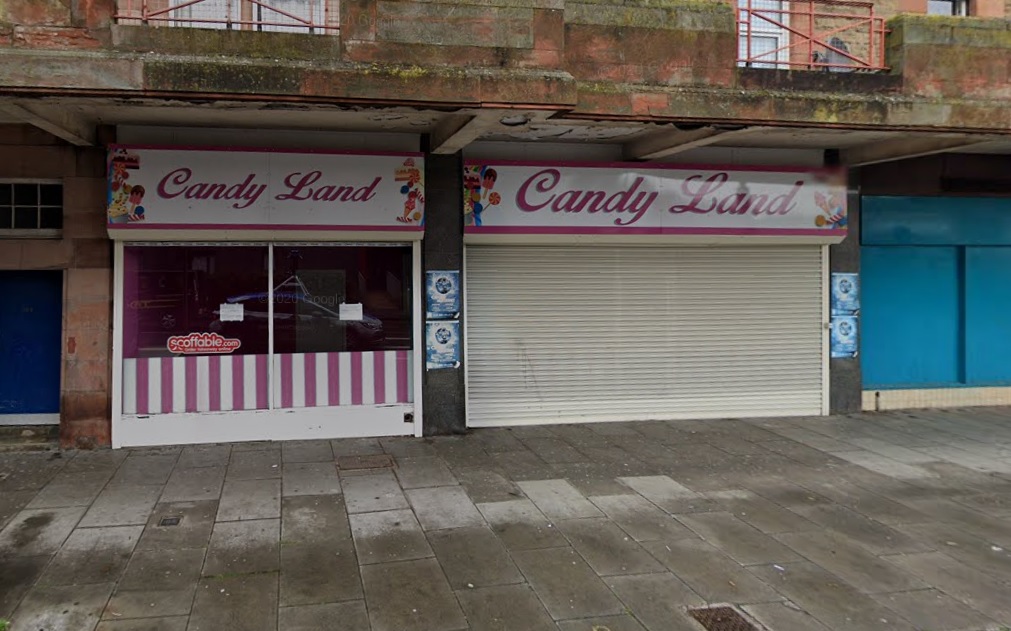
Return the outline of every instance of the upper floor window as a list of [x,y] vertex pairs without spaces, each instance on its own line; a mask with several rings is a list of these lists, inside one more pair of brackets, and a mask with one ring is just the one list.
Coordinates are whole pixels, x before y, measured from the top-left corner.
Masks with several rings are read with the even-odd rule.
[[339,0],[117,0],[117,20],[119,24],[186,27],[218,29],[319,34],[334,34],[339,28],[338,10]]
[[0,181],[0,236],[22,236],[36,238],[40,237],[59,236],[63,226],[63,185],[57,182],[19,181]]
[[928,14],[933,15],[960,16],[968,16],[968,0],[928,0]]

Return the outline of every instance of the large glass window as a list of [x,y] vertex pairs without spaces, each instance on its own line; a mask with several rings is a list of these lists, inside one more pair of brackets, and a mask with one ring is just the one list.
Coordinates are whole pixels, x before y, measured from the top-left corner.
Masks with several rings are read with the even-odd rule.
[[123,411],[128,414],[142,414],[401,403],[411,402],[410,350],[412,345],[411,247],[402,245],[277,245],[257,244],[213,245],[127,245],[124,250]]

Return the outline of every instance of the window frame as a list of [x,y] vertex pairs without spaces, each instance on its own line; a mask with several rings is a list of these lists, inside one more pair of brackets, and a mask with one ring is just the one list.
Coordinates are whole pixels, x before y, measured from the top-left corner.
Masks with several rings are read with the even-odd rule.
[[[47,185],[57,185],[61,187],[61,198],[59,207],[61,218],[61,228],[8,228],[0,227],[0,239],[61,239],[63,235],[63,226],[65,219],[64,189],[65,185],[63,179],[53,178],[0,178],[0,187],[27,184],[40,186]],[[35,205],[37,226],[41,223],[41,209],[58,208],[48,204],[41,204],[41,195],[39,201]],[[9,209],[13,213],[17,205],[12,198],[11,206],[0,206],[0,214]],[[15,224],[12,217],[11,225]]]

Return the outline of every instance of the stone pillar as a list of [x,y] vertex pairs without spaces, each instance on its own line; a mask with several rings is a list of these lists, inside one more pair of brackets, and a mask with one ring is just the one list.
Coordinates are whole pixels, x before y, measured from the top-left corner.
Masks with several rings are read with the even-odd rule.
[[[462,153],[451,155],[426,155],[426,198],[425,229],[422,256],[423,273],[428,270],[455,270],[463,272]],[[423,427],[425,436],[466,432],[464,369],[462,365],[457,369],[425,370],[422,381],[423,413]],[[418,352],[424,353],[425,348],[418,348]],[[423,284],[417,291],[424,291]]]
[[[859,351],[856,358],[844,358],[830,359],[830,414],[842,414],[860,412],[862,408],[862,386],[861,357]],[[850,171],[847,203],[848,227],[848,235],[841,243],[830,246],[830,272],[860,273],[860,203],[859,176],[857,171]],[[858,329],[858,336],[863,332]],[[862,343],[862,339],[858,337],[858,341]],[[863,323],[861,318],[857,323]]]

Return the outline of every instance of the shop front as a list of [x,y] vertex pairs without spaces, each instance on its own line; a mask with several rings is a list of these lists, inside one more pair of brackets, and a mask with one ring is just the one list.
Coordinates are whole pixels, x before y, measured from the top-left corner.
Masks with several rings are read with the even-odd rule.
[[829,306],[828,301],[828,246],[846,235],[846,195],[840,175],[823,171],[629,164],[524,163],[487,160],[464,165],[465,261],[465,358],[468,425],[473,427],[549,423],[786,415],[818,415],[828,413]]
[[113,446],[419,434],[421,430],[420,396],[414,396],[421,369],[418,341],[420,334],[420,247],[424,218],[424,170],[421,155],[114,147],[109,156],[109,233],[115,244]]

